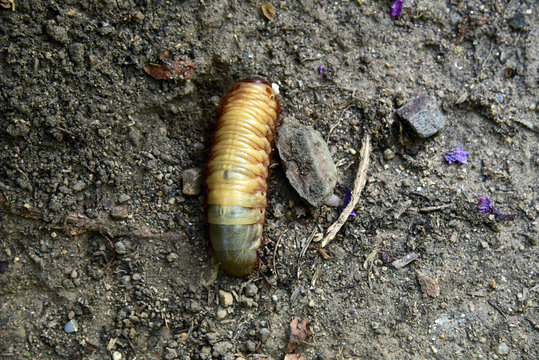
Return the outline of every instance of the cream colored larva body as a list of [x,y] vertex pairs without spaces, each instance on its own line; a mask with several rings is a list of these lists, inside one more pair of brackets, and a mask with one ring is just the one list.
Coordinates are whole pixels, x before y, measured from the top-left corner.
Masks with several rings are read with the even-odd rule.
[[267,202],[267,189],[269,168],[280,111],[278,99],[267,81],[259,77],[251,77],[238,82],[225,96],[220,105],[214,138],[207,166],[207,217],[209,228],[209,235],[216,260],[228,274],[240,277],[251,273],[257,261],[257,250],[261,243]]

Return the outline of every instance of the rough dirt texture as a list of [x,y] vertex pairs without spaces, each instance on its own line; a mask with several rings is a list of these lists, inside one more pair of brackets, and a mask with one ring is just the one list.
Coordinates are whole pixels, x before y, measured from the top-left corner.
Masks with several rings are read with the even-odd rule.
[[[270,1],[275,9],[274,23],[263,16],[260,1],[191,1],[107,0],[95,1],[15,0],[15,9],[0,7],[0,121],[0,357],[10,359],[282,359],[287,349],[287,327],[294,318],[309,319],[313,335],[297,350],[310,359],[425,359],[478,358],[539,359],[538,304],[538,157],[539,7],[537,1],[408,0],[399,19],[390,18],[391,1]],[[277,157],[272,170],[266,231],[268,243],[260,250],[261,269],[247,279],[235,279],[215,271],[204,230],[204,195],[183,195],[182,172],[204,166],[218,100],[235,81],[252,74],[265,75],[280,86],[284,121],[292,118],[323,133],[338,167],[339,183],[353,184],[363,132],[371,131],[374,147],[368,181],[356,212],[326,249],[327,260],[316,249],[318,235],[300,258],[302,248],[313,231],[321,233],[338,217],[340,208],[310,209],[289,186]],[[448,120],[437,136],[424,140],[413,139],[395,117],[395,110],[421,92],[433,96]],[[144,66],[159,63],[159,54],[165,50],[192,58],[195,75],[185,81],[155,80],[143,71]],[[489,195],[498,210],[517,215],[513,218],[485,217],[477,212],[477,196]],[[471,153],[467,164],[445,164],[442,154],[460,145]],[[399,270],[384,262],[416,252],[420,258]],[[233,295],[221,306],[219,289]],[[76,319],[79,331],[67,333],[73,324]]]

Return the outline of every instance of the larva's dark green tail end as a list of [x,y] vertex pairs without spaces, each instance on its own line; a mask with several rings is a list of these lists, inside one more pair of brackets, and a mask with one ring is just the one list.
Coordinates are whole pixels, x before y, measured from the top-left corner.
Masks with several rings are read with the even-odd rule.
[[253,270],[257,262],[257,250],[261,242],[262,234],[262,224],[242,225],[231,225],[209,224],[209,235],[213,249],[215,258],[217,262],[227,274],[237,277],[243,277],[249,275]]

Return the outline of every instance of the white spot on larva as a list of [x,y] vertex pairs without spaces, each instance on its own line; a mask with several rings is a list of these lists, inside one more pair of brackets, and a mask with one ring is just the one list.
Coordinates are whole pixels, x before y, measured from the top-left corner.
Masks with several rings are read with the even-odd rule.
[[279,85],[275,83],[272,83],[271,86],[274,93],[278,95],[279,93]]

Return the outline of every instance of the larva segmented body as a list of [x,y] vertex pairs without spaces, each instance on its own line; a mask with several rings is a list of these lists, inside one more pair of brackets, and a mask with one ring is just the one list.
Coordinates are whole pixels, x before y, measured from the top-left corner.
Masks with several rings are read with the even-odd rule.
[[209,235],[216,260],[228,274],[240,277],[251,273],[256,263],[257,257],[256,252],[261,243],[267,200],[267,188],[269,167],[280,110],[278,99],[266,80],[259,77],[251,77],[238,82],[226,95],[220,105],[214,138],[207,166],[207,216],[209,227]]

